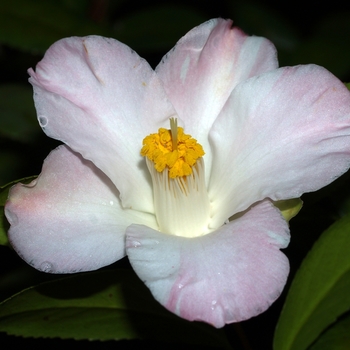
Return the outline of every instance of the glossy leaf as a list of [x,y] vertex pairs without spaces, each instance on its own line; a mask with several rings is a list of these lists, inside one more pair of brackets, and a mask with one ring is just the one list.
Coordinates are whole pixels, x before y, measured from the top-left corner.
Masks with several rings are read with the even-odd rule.
[[319,337],[321,333],[341,315],[350,309],[350,214],[338,221],[325,231],[304,260],[292,283],[275,332],[274,345],[275,350],[305,350]]
[[3,186],[0,186],[0,245],[8,245],[7,231],[9,227],[9,225],[5,217],[4,212],[4,208],[6,201],[7,200],[9,191],[12,186],[19,182],[24,183],[28,183],[35,179],[37,177],[35,176],[30,176],[32,177],[28,177],[13,181]]
[[4,331],[11,335],[18,335],[26,337],[51,337],[98,340],[147,339],[168,342],[211,345],[226,347],[226,341],[221,332],[205,324],[185,321],[170,313],[154,300],[149,291],[131,270],[106,270],[72,276],[27,289],[0,304],[0,331]]
[[331,327],[324,332],[316,342],[315,344],[311,346],[309,350],[324,350],[328,349],[335,350],[346,350],[350,349],[350,315],[345,318],[337,322]]

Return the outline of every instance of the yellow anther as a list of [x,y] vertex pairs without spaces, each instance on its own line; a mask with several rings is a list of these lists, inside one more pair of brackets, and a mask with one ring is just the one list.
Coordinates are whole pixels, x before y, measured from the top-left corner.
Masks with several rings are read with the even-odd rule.
[[159,129],[157,133],[146,136],[143,141],[143,146],[141,150],[141,155],[146,157],[154,163],[154,167],[158,172],[162,172],[167,167],[169,171],[169,177],[173,178],[185,176],[192,174],[192,166],[194,166],[197,160],[204,155],[204,152],[202,146],[188,134],[184,134],[184,131],[182,127],[177,127],[177,118],[170,118],[170,130],[162,128]]

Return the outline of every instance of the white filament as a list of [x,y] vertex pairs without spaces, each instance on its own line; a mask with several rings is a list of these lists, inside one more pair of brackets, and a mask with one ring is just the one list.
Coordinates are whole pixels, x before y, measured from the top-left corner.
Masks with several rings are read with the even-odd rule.
[[153,162],[146,158],[147,165],[152,178],[154,199],[155,212],[160,231],[165,233],[187,237],[195,237],[203,235],[210,232],[209,226],[210,216],[210,205],[205,182],[204,162],[202,158],[198,159],[196,163],[192,168],[193,172],[190,176],[171,178],[168,175],[168,170],[166,167],[163,172],[158,172],[154,167]]

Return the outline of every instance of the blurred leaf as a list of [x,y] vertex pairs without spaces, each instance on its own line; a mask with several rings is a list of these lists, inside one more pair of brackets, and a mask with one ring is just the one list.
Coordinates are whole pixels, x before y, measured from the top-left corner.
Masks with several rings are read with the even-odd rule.
[[26,337],[52,337],[95,340],[147,339],[169,342],[222,346],[226,346],[226,339],[221,331],[202,323],[184,321],[166,310],[155,301],[149,291],[131,270],[116,270],[110,271],[106,270],[72,276],[27,289],[0,304],[0,330],[12,335],[20,335]]
[[318,338],[321,333],[341,315],[350,309],[350,215],[346,215],[325,231],[304,260],[292,283],[275,332],[274,345],[274,350],[304,350]]
[[3,186],[0,186],[0,245],[8,245],[7,231],[9,226],[4,214],[4,207],[7,200],[9,191],[11,187],[20,182],[23,183],[29,183],[37,177],[38,176],[30,176],[32,177],[28,177],[13,181]]
[[[339,196],[338,195],[337,201],[338,207],[338,211],[339,217],[346,216],[344,215],[350,214],[350,197],[349,195],[344,198],[342,198]],[[348,193],[344,191],[346,195]]]
[[309,350],[325,350],[329,349],[334,350],[346,350],[350,349],[350,314],[347,317],[341,320],[336,323],[322,334],[316,342],[316,343],[311,346]]
[[50,0],[41,1],[29,0],[14,0],[10,1],[2,2],[0,9],[0,42],[16,48],[28,51],[43,52],[52,44],[56,41],[62,38],[75,35],[80,36],[88,35],[92,34],[108,36],[112,36],[111,30],[95,23],[84,16],[84,14],[79,15],[66,8],[63,3]]
[[176,42],[191,29],[205,21],[207,18],[191,8],[182,4],[163,4],[150,8],[145,8],[133,13],[127,17],[119,19],[115,24],[116,37],[121,41],[125,43],[137,51],[141,51],[145,52],[156,51],[163,52],[168,50],[173,47]]
[[1,224],[0,231],[0,245],[4,245],[5,246],[9,245],[9,243],[6,232],[7,232],[7,225],[8,227],[4,213],[4,208],[2,205],[0,208],[0,220]]
[[8,84],[6,85],[0,85],[0,133],[1,135],[13,140],[27,142],[33,141],[41,131],[37,121],[33,100],[33,91],[31,87],[17,84]]

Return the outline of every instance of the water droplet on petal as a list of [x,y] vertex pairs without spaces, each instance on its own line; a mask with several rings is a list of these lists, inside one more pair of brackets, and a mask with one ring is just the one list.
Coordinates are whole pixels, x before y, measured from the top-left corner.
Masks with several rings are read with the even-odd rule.
[[113,201],[110,201],[110,202],[111,207],[114,203]]
[[132,246],[135,248],[139,247],[140,245],[141,247],[141,243],[138,241],[132,241]]
[[42,263],[41,264],[39,269],[44,272],[49,273],[53,271],[53,267],[52,263],[48,262],[49,261],[45,261]]
[[48,121],[47,117],[43,116],[39,116],[38,118],[40,126],[42,127],[46,127],[48,123]]
[[183,284],[179,284],[178,287],[180,289],[181,289],[185,286]]
[[214,310],[216,306],[217,302],[216,300],[213,300],[211,303],[212,306],[211,307],[212,310]]

